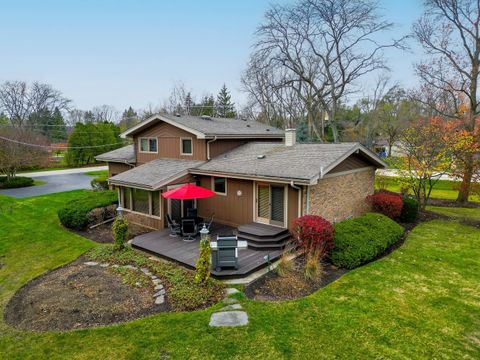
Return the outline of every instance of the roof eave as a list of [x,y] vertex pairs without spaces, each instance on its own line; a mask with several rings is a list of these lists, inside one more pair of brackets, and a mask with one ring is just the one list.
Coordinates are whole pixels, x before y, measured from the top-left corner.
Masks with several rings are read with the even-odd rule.
[[208,170],[205,170],[193,168],[189,172],[195,175],[216,176],[220,176],[229,178],[233,178],[249,180],[259,180],[276,182],[287,183],[291,183],[292,181],[297,184],[304,185],[311,185],[312,179],[301,178],[285,177],[276,177],[265,175],[242,174],[229,172]]

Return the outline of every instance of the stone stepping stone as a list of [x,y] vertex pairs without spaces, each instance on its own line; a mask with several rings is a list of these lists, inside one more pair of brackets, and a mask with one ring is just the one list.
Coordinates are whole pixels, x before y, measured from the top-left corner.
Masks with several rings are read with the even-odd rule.
[[110,264],[108,263],[103,263],[99,265],[101,266],[99,267],[106,268],[110,266]]
[[165,300],[164,299],[164,295],[160,295],[162,296],[158,296],[155,300],[155,304],[158,305],[163,304]]
[[158,279],[156,279],[152,280],[153,284],[156,285],[160,285],[161,283],[162,282]]
[[164,296],[165,294],[165,290],[163,289],[159,291],[152,296],[155,297]]
[[84,262],[85,265],[90,266],[97,266],[98,264],[98,262],[90,261],[86,262]]
[[154,291],[155,289],[156,291],[164,289],[164,286],[161,284],[157,285],[154,287]]
[[248,324],[248,316],[246,312],[242,311],[229,311],[225,312],[218,312],[212,314],[210,319],[209,326],[216,327],[227,327],[244,326]]
[[226,295],[228,296],[241,292],[238,289],[234,288],[227,288],[226,291]]
[[220,309],[220,311],[237,310],[243,309],[241,305],[242,304],[231,304],[233,305],[229,305],[224,307]]
[[131,265],[125,265],[124,268],[133,270],[137,270],[135,269],[137,268]]
[[238,303],[238,300],[233,298],[227,298],[222,301],[226,304],[231,304]]

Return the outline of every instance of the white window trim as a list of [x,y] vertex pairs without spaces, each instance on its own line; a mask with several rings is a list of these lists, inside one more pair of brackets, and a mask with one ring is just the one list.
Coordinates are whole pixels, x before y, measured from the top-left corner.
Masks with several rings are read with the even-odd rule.
[[[223,196],[227,196],[228,190],[228,186],[227,184],[228,182],[226,177],[216,176],[218,177],[211,177],[211,190],[216,193],[215,194]],[[214,179],[217,178],[221,178],[225,179],[225,191],[224,193],[218,192],[215,191],[215,183]]]
[[[193,138],[187,137],[181,137],[180,140],[180,154],[184,156],[193,156],[194,149]],[[184,153],[183,150],[183,140],[190,140],[191,144],[191,153]]]
[[[139,153],[148,153],[153,154],[151,153],[158,154],[158,138],[154,137],[139,137],[138,140],[138,149]],[[155,151],[142,151],[141,146],[142,139],[143,140],[148,140],[149,143],[149,140],[153,140],[152,139],[156,140],[157,146],[157,150]]]

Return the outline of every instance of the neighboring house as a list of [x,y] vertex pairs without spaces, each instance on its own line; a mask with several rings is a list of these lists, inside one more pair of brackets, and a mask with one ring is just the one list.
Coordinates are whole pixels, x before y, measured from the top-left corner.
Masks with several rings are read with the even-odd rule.
[[[166,228],[165,215],[169,213],[174,220],[185,216],[187,208],[197,207],[198,215],[206,218],[214,213],[216,223],[235,227],[251,223],[259,223],[289,229],[294,219],[305,214],[314,214],[322,216],[332,222],[359,215],[369,209],[365,198],[374,191],[375,170],[387,165],[372,152],[357,143],[323,144],[319,143],[295,144],[295,130],[289,129],[285,131],[256,122],[239,120],[202,117],[155,115],[124,132],[122,136],[131,138],[134,144],[97,156],[97,160],[107,162],[109,166],[110,184],[118,188],[121,203],[130,221],[155,229]],[[217,192],[217,196],[206,199],[184,201],[162,198],[161,193],[186,183],[194,183]]]

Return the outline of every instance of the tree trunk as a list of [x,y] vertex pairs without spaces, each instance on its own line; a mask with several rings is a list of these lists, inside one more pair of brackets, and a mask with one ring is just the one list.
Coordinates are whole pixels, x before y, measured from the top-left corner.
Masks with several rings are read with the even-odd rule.
[[388,147],[388,157],[391,157],[392,147],[392,143],[389,142]]
[[464,173],[463,176],[458,195],[457,200],[457,202],[462,203],[466,203],[469,199],[471,183],[473,175],[473,155],[468,155],[466,160]]

